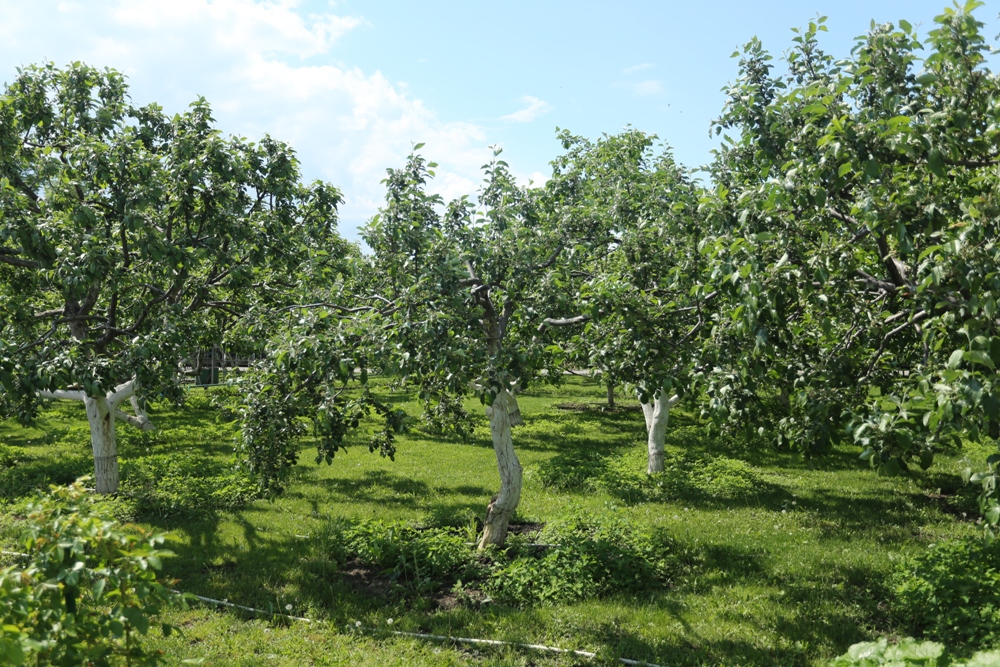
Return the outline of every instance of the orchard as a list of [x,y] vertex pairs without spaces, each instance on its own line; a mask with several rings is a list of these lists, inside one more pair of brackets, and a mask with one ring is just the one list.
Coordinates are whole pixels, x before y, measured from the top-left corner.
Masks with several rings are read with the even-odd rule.
[[667,138],[632,128],[590,139],[561,129],[545,182],[526,183],[495,146],[475,188],[446,199],[432,151],[419,142],[398,164],[386,164],[379,207],[352,242],[338,226],[347,193],[326,182],[306,182],[296,150],[267,134],[255,140],[226,135],[203,97],[172,116],[157,104],[134,105],[125,75],[80,64],[23,66],[0,94],[0,658],[5,664],[850,665],[1000,665],[1000,494],[1000,81],[976,1],[945,10],[926,31],[905,21],[872,25],[847,54],[824,52],[825,17],[797,30],[781,62],[756,37],[739,49],[720,115],[706,125],[718,143],[707,166],[682,165]]

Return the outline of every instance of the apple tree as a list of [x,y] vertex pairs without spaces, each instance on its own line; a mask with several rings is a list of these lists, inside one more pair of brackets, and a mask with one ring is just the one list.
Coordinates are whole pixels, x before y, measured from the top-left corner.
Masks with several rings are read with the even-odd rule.
[[[740,76],[728,91],[729,100],[715,127],[725,138],[712,167],[716,188],[704,207],[712,230],[705,244],[716,286],[734,306],[720,320],[704,350],[710,410],[720,421],[736,421],[766,430],[766,412],[777,407],[777,436],[805,451],[821,451],[842,438],[859,443],[875,469],[893,475],[915,462],[929,467],[935,452],[969,439],[1000,438],[1000,320],[996,311],[1000,292],[1000,205],[997,168],[1000,163],[1000,78],[988,68],[989,48],[973,13],[980,2],[946,10],[923,41],[909,23],[874,25],[845,60],[836,60],[819,47],[822,18],[799,32],[787,57],[788,72],[777,73],[767,52],[756,39],[739,52]],[[976,477],[991,491],[997,481],[992,469]],[[990,501],[987,517],[1000,518],[1000,505]]]
[[[340,193],[326,184],[301,185],[297,160],[289,147],[267,137],[257,143],[225,137],[215,128],[208,103],[198,99],[183,113],[168,117],[157,105],[132,106],[123,76],[111,70],[99,70],[78,63],[61,70],[51,65],[25,67],[0,95],[0,412],[29,422],[44,397],[79,400],[84,404],[90,428],[97,491],[114,494],[119,486],[114,422],[119,419],[141,427],[148,423],[140,399],[157,396],[178,398],[180,368],[249,311],[281,302],[282,287],[293,283],[302,263],[337,241],[334,225]],[[137,414],[129,415],[120,408],[129,401]]]

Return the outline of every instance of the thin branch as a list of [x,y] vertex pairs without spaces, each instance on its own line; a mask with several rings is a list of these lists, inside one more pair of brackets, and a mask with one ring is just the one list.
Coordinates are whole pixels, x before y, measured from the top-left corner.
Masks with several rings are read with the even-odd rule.
[[552,253],[545,261],[538,265],[529,267],[528,270],[531,271],[543,270],[549,268],[554,265],[562,251],[565,249],[565,243],[560,242]]
[[862,379],[867,379],[873,371],[876,363],[883,353],[887,342],[890,338],[909,327],[926,318],[927,314],[925,311],[919,311],[908,321],[891,330],[884,336],[876,353],[873,357],[868,366],[865,374]]
[[895,293],[899,288],[898,286],[890,282],[879,279],[858,268],[855,272],[865,282],[889,294]]
[[372,306],[362,306],[351,308],[332,303],[324,302],[318,302],[307,304],[298,304],[284,307],[270,312],[283,312],[302,309],[323,308],[332,308],[344,313],[354,313],[372,311],[377,310]]

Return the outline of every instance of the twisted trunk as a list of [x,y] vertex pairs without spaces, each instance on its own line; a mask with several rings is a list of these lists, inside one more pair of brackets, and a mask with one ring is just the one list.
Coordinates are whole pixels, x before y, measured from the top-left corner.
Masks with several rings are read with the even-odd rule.
[[647,445],[648,460],[647,465],[647,474],[664,471],[664,449],[665,435],[671,407],[679,401],[679,396],[675,395],[668,399],[663,401],[662,392],[657,392],[652,403],[646,403],[642,404],[648,434]]
[[510,521],[519,502],[522,488],[522,468],[514,450],[511,429],[511,421],[508,409],[510,394],[505,391],[496,397],[491,407],[486,409],[486,413],[490,421],[491,434],[501,480],[500,490],[492,499],[489,505],[479,548],[483,549],[488,545],[502,546],[506,538]]

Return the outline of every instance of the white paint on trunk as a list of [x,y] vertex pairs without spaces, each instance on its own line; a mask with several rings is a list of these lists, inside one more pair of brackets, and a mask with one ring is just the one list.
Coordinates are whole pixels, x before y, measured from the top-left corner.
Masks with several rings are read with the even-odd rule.
[[152,431],[156,430],[156,426],[151,422],[146,411],[140,404],[137,397],[133,395],[129,400],[139,424],[139,428],[144,431]]
[[[137,380],[133,379],[116,387],[104,396],[92,397],[80,390],[40,391],[40,396],[47,398],[78,400],[84,403],[90,429],[95,468],[95,485],[97,493],[106,494],[117,494],[119,483],[119,473],[117,457],[115,425],[116,420],[125,421],[145,431],[156,429],[135,397]],[[129,415],[118,409],[118,405],[129,399],[136,416]]]
[[666,401],[662,400],[662,392],[657,392],[652,403],[646,403],[642,404],[648,434],[647,445],[648,460],[647,469],[647,474],[664,471],[664,446],[666,429],[668,424],[670,410],[679,400],[679,396],[675,395]]
[[518,402],[515,396],[514,389],[506,394],[507,398],[507,405],[510,421],[512,427],[524,425]]
[[510,416],[508,410],[508,392],[504,392],[494,400],[492,407],[485,409],[490,422],[491,434],[501,481],[500,489],[490,502],[479,547],[483,549],[488,545],[502,546],[506,538],[510,521],[519,503],[522,487],[522,467],[517,457],[513,446]]
[[112,494],[118,492],[119,477],[115,433],[114,406],[103,396],[96,398],[87,396],[83,399],[90,428],[95,467],[95,485],[97,493],[104,494]]

